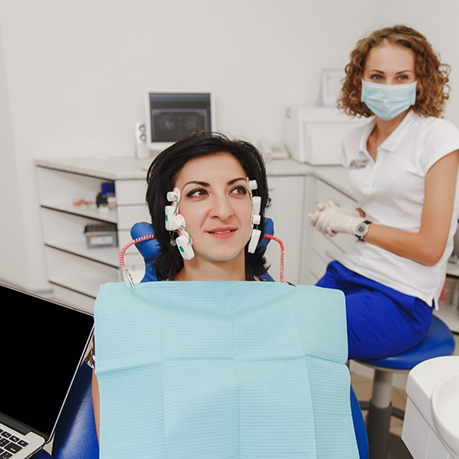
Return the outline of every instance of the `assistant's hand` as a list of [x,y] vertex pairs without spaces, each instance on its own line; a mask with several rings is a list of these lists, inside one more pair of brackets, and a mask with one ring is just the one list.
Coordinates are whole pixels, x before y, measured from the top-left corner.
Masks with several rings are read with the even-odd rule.
[[316,204],[317,209],[318,209],[314,214],[308,213],[308,216],[310,219],[311,226],[315,226],[321,212],[327,208],[331,205],[329,204],[333,202],[331,201],[328,203],[320,203],[320,202]]
[[317,230],[329,235],[329,236],[333,236],[338,232],[343,232],[353,234],[356,225],[364,220],[357,209],[353,207],[339,207],[331,200],[327,203],[317,203],[318,211],[313,214],[308,214],[311,220],[311,225],[314,226]]

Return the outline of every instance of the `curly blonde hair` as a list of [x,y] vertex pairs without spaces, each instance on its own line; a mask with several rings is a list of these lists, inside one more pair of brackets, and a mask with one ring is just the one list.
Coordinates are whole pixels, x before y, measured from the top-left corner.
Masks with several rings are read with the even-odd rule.
[[346,75],[340,96],[337,103],[338,108],[344,110],[347,115],[362,117],[369,117],[373,114],[361,100],[361,83],[366,59],[371,49],[380,45],[385,41],[409,48],[413,51],[415,59],[415,69],[417,80],[416,103],[411,109],[416,113],[422,116],[431,116],[438,117],[443,111],[446,101],[449,97],[449,80],[450,66],[441,62],[438,55],[434,52],[430,44],[423,35],[413,29],[403,25],[399,25],[389,28],[385,28],[375,31],[368,36],[359,40],[356,47],[351,53],[351,61],[345,68]]

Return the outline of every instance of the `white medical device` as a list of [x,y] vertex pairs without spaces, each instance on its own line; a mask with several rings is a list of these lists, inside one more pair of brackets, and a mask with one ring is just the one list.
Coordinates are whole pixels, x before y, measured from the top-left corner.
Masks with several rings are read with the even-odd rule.
[[[260,211],[261,209],[261,197],[251,195],[253,208],[252,213],[252,223],[254,226],[252,229],[251,236],[248,248],[248,253],[254,253],[258,244],[261,235],[261,231],[254,227],[259,225],[261,221]],[[257,189],[257,184],[256,180],[249,180],[247,177],[248,184],[252,194],[253,190]]]
[[162,151],[180,139],[185,137],[192,133],[201,131],[210,132],[216,130],[214,97],[210,91],[197,92],[173,91],[148,91],[146,105],[147,110],[146,117],[146,145],[149,150],[156,154]]
[[186,260],[191,260],[194,256],[194,252],[192,248],[192,239],[186,227],[186,223],[184,217],[178,213],[178,206],[180,199],[180,190],[176,187],[170,192],[168,192],[166,198],[173,205],[165,207],[165,226],[167,231],[178,231],[180,235],[174,240],[171,239],[171,243],[177,247],[182,258]]
[[352,118],[335,108],[317,107],[293,106],[287,108],[284,119],[283,134],[283,140],[292,158],[301,163],[307,163],[313,165],[340,165],[341,148],[341,142],[344,136],[352,129],[369,122],[368,118]]

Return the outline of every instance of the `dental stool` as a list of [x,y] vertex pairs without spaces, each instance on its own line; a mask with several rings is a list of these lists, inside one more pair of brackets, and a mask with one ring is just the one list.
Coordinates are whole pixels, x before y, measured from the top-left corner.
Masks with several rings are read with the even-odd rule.
[[420,344],[405,353],[381,359],[363,361],[358,359],[358,362],[375,370],[373,384],[372,396],[370,402],[360,402],[361,409],[368,409],[368,414],[366,418],[366,425],[369,445],[370,459],[378,459],[395,458],[400,459],[411,457],[404,446],[397,437],[390,434],[390,421],[392,415],[401,419],[405,418],[402,410],[393,409],[391,403],[392,381],[394,372],[408,372],[421,362],[437,357],[452,355],[455,346],[453,334],[446,324],[437,317],[432,315],[432,323],[426,336]]

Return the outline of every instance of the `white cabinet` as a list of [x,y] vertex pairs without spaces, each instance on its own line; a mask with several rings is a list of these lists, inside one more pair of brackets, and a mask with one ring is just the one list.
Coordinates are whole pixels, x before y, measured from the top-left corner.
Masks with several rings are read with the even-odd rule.
[[[48,278],[54,289],[53,295],[63,301],[89,311],[93,311],[93,305],[100,285],[106,282],[118,282],[121,278],[119,267],[119,247],[131,240],[129,231],[133,224],[140,221],[151,221],[145,201],[146,184],[144,171],[138,170],[138,179],[118,179],[114,173],[104,172],[105,164],[80,172],[77,166],[73,167],[57,160],[37,160],[37,171],[47,272]],[[117,224],[118,234],[118,247],[87,248],[84,226],[104,223]],[[117,209],[103,212],[94,207],[75,206],[73,201],[84,200],[94,202],[103,182],[114,182],[117,201]],[[139,266],[143,266],[143,260],[134,247],[126,253],[125,264],[133,270]],[[75,158],[75,165],[80,162]]]
[[[274,235],[283,241],[285,248],[285,281],[296,284],[300,283],[301,247],[304,204],[304,198],[305,194],[304,190],[305,176],[268,176],[268,184],[271,200],[271,205],[268,209],[267,214],[274,222]],[[280,248],[278,243],[274,241],[270,241],[266,254],[267,261],[270,266],[269,272],[275,281],[280,281]]]
[[[123,274],[119,268],[119,250],[131,241],[130,228],[139,221],[151,221],[145,201],[146,185],[146,172],[140,169],[134,158],[120,158],[107,161],[99,161],[93,158],[36,159],[48,280],[53,286],[54,296],[67,303],[91,311],[100,285],[106,282],[118,282]],[[301,246],[304,205],[304,191],[305,175],[299,171],[270,175],[268,169],[268,180],[272,202],[267,214],[274,220],[275,234],[285,244],[285,279],[295,284],[301,282],[299,274],[302,256]],[[117,223],[118,246],[87,249],[84,231],[86,224]],[[74,200],[94,201],[101,188],[102,182],[114,182],[116,195],[117,207],[115,211],[99,212],[97,208],[83,208],[74,206]],[[134,246],[125,253],[125,262],[135,281],[140,281],[144,272],[144,261]],[[277,242],[270,241],[266,255],[270,268],[269,272],[275,280],[280,280],[280,248]]]
[[310,226],[310,220],[307,213],[315,213],[317,202],[327,202],[331,200],[341,207],[357,206],[357,202],[347,195],[316,177],[309,177],[313,182],[309,188],[309,192],[307,195],[307,200],[304,225],[305,229],[304,248],[305,258],[302,264],[302,282],[308,284],[314,284],[325,274],[327,265],[352,248],[355,243],[355,236],[344,234],[338,234],[333,237],[328,236],[317,231]]

